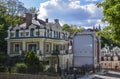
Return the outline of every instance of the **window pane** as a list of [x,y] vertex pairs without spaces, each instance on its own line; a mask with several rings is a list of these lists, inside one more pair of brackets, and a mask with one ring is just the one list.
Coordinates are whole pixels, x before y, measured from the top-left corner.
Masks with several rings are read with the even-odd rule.
[[29,44],[28,48],[29,52],[30,50],[35,51],[37,50],[36,45],[37,44]]
[[16,30],[16,37],[19,37],[19,30]]
[[15,52],[18,52],[20,48],[19,49],[19,44],[15,44]]
[[34,36],[34,29],[31,29],[30,32],[30,36]]

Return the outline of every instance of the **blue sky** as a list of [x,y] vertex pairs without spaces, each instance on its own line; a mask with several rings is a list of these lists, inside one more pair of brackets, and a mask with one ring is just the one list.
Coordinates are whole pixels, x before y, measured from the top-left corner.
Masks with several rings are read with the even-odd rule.
[[18,0],[23,3],[25,4],[23,5],[27,8],[29,8],[34,7],[39,8],[41,2],[42,3],[46,1],[48,0]]
[[35,8],[39,9],[38,16],[38,18],[45,20],[45,18],[48,18],[50,22],[51,21],[52,21],[57,18],[58,19],[60,20],[61,25],[67,23],[65,24],[70,24],[77,25],[85,27],[99,26],[99,24],[103,27],[107,25],[107,23],[105,23],[101,22],[102,16],[103,16],[102,11],[102,9],[101,8],[97,8],[96,4],[97,2],[101,2],[103,0],[18,0],[22,2],[23,2],[25,7],[29,8],[32,7],[37,7]]

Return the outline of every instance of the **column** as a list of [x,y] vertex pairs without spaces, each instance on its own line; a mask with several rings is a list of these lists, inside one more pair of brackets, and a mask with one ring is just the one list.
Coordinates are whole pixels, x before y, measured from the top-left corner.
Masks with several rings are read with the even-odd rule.
[[24,40],[22,42],[22,50],[24,51],[28,50],[26,48],[26,44]]
[[44,39],[43,39],[39,41],[39,51],[40,49],[42,56],[44,54],[44,50],[43,52],[44,48]]
[[11,45],[10,47],[10,42],[11,41],[7,40],[7,54],[10,55],[10,49]]
[[51,52],[53,52],[53,40],[51,43]]

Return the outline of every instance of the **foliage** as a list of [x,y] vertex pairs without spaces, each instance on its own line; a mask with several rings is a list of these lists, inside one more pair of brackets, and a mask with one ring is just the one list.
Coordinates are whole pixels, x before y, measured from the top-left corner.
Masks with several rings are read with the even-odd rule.
[[[23,5],[17,0],[3,0],[1,1],[0,2],[0,52],[6,52],[7,50],[7,43],[5,39],[7,36],[7,31],[8,27],[12,25],[12,26],[16,26],[17,24],[21,24],[23,21],[23,17],[18,16],[19,12],[20,14],[22,10],[23,14],[25,11],[23,11],[23,8],[20,12],[20,8],[17,8],[19,5]],[[13,4],[11,3],[14,2]],[[16,13],[11,13],[14,12]],[[14,8],[15,6],[16,8]],[[17,3],[19,4],[16,4]]]
[[65,24],[62,26],[62,30],[68,31],[70,34],[71,37],[74,33],[75,32],[80,32],[84,29],[81,27],[79,27],[75,25],[71,25]]
[[50,69],[49,67],[47,71],[51,73],[55,73],[56,71],[55,72],[55,67],[51,66]]
[[8,57],[6,53],[2,52],[0,52],[0,72],[6,72],[7,70],[7,63]]
[[5,66],[8,64],[6,63],[8,59],[8,57],[6,53],[2,52],[0,54],[0,65]]
[[24,63],[16,63],[15,67],[15,71],[18,73],[26,73],[27,69],[27,65]]
[[6,66],[2,66],[1,64],[0,68],[0,72],[6,72],[7,71],[7,67]]
[[37,11],[35,7],[30,7],[32,8],[28,9],[28,12],[32,14],[36,13]]
[[109,39],[115,42],[116,43],[120,44],[120,36],[119,38],[120,30],[120,0],[104,0],[104,1],[98,4],[98,6],[103,8],[103,12],[104,16],[102,20],[105,22],[106,20],[109,24],[109,26],[104,28],[101,32],[100,34],[105,38]]
[[32,51],[28,52],[25,54],[25,63],[28,67],[27,71],[28,69],[28,73],[36,73],[43,70],[43,65],[39,60],[39,59],[36,54]]
[[19,15],[17,14],[23,15],[26,11],[27,13],[27,9],[25,8],[23,3],[18,0],[5,0],[7,1],[2,1],[4,2],[6,7],[7,7],[7,14],[10,14],[12,16]]

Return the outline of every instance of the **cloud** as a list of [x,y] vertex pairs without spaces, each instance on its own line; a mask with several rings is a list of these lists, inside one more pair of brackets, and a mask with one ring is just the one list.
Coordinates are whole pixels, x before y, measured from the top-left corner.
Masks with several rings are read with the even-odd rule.
[[[49,0],[45,2],[40,4],[39,13],[38,11],[39,15],[38,18],[44,19],[46,18],[50,18],[48,19],[52,20],[56,18],[58,18],[62,24],[66,23],[68,24],[72,24],[82,26],[93,26],[102,22],[99,21],[97,21],[101,19],[103,15],[102,16],[102,11],[99,7],[98,9],[97,6],[93,3],[89,3],[87,2],[91,0],[88,0],[86,0],[86,4],[85,1],[82,3],[83,0]],[[96,0],[92,0],[93,1],[98,1]]]

